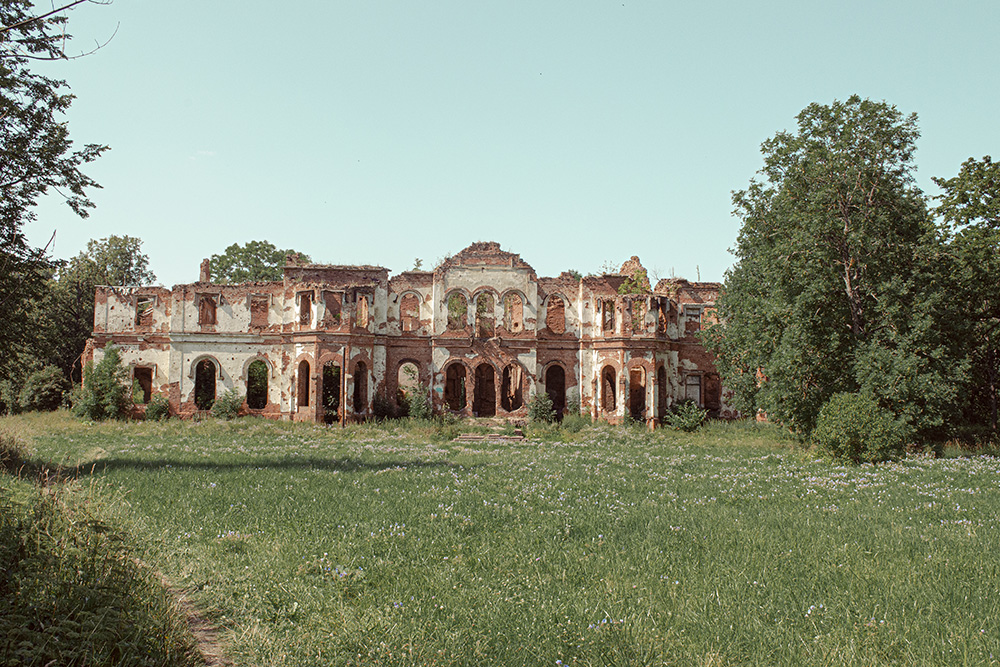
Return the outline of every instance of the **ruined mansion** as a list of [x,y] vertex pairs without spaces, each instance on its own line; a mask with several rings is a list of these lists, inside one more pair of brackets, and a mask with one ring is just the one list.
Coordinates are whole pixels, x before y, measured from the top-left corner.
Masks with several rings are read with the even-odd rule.
[[712,316],[719,284],[668,278],[651,287],[637,257],[627,261],[619,273],[581,277],[566,272],[557,277],[541,277],[517,254],[503,251],[497,243],[485,242],[469,246],[430,271],[407,271],[391,277],[385,267],[303,264],[290,257],[281,281],[220,284],[211,282],[206,259],[198,282],[172,287],[97,287],[93,333],[83,359],[100,361],[107,345],[115,344],[129,368],[139,408],[157,394],[167,395],[172,413],[189,417],[209,408],[215,398],[231,387],[246,396],[242,411],[267,417],[320,422],[348,422],[399,412],[408,392],[426,392],[434,414],[521,419],[526,416],[531,395],[548,392],[559,415],[578,409],[596,419],[619,422],[627,416],[655,425],[674,401],[691,398],[717,416],[732,417],[711,356],[695,335]]

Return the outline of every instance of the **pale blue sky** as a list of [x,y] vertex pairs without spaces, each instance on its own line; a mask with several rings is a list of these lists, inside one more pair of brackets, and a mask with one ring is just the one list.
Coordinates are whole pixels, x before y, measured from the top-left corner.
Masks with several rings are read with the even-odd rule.
[[111,6],[84,5],[70,13],[76,51],[118,34],[97,54],[54,66],[78,98],[67,117],[76,143],[106,143],[113,149],[87,170],[105,189],[93,193],[98,209],[83,222],[54,200],[38,206],[39,220],[27,229],[39,246],[57,229],[55,256],[75,256],[90,238],[127,234],[140,237],[159,281],[167,285],[195,281],[200,260],[235,242],[263,239],[310,253],[315,261],[337,264],[368,263],[406,271],[419,256],[425,267],[477,240],[496,240],[548,276],[572,268],[586,273],[637,254],[653,273],[721,281],[740,223],[731,214],[731,190],[744,188],[761,164],[759,144],[779,130],[793,128],[795,115],[810,102],[828,103],[857,93],[918,114],[921,133],[916,159],[919,186],[934,195],[932,176],[953,176],[968,156],[1000,155],[1000,1],[684,2],[245,2],[116,0]]

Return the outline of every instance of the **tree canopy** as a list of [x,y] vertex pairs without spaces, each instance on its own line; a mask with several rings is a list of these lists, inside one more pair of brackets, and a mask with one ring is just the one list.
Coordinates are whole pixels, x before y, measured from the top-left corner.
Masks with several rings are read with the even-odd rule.
[[24,225],[35,218],[33,207],[41,197],[51,192],[59,193],[77,214],[84,218],[93,204],[87,197],[87,192],[98,185],[80,170],[83,165],[95,159],[108,148],[94,143],[75,150],[63,116],[73,100],[64,81],[49,78],[32,71],[32,62],[67,58],[65,50],[70,36],[66,31],[67,18],[58,12],[41,18],[29,0],[1,0],[0,5],[0,323],[0,384],[6,384],[16,369],[23,348],[30,343],[35,302],[41,295],[50,266],[43,249],[32,248],[24,234]]
[[301,263],[311,261],[308,255],[292,250],[280,250],[268,241],[258,241],[254,240],[242,245],[233,243],[221,254],[211,255],[210,264],[213,280],[226,283],[236,283],[256,281],[278,281],[282,280],[286,256],[297,254]]
[[921,192],[914,186],[912,158],[918,133],[915,115],[904,116],[893,105],[854,97],[827,105],[811,104],[797,116],[797,132],[780,132],[762,144],[764,166],[747,189],[733,193],[736,214],[744,221],[734,251],[738,262],[728,273],[717,307],[723,322],[709,329],[705,337],[718,356],[718,366],[727,386],[734,391],[737,407],[749,415],[761,410],[798,433],[811,433],[821,406],[837,392],[869,394],[899,417],[902,426],[924,437],[941,429],[956,397],[963,370],[941,321],[949,306],[945,298],[948,259]]
[[141,250],[143,242],[139,238],[127,236],[112,236],[102,239],[89,241],[86,250],[70,260],[60,263],[57,274],[49,283],[41,303],[47,341],[43,347],[48,362],[61,368],[68,376],[72,374],[81,353],[93,330],[95,288],[99,285],[131,286],[146,285],[156,281],[156,276],[148,269],[149,257]]
[[1000,391],[1000,250],[1000,164],[994,163],[989,155],[980,160],[970,159],[963,163],[958,175],[950,179],[934,178],[935,183],[943,190],[936,210],[951,235],[949,250],[953,259],[951,281],[953,301],[962,304],[961,317],[971,374],[964,394],[967,400],[963,408],[963,425],[971,431],[968,435],[973,438],[996,439],[998,435],[998,395]]

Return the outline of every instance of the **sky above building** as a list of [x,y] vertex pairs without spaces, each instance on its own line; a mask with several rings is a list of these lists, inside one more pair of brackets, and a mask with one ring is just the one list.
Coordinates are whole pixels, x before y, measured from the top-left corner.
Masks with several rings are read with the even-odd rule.
[[71,54],[111,40],[92,55],[39,68],[67,81],[77,98],[66,118],[74,142],[108,144],[112,150],[85,170],[104,187],[93,194],[97,209],[81,221],[54,195],[37,206],[38,220],[26,228],[33,244],[43,246],[55,231],[53,256],[66,259],[84,249],[89,239],[118,235],[139,236],[162,285],[197,281],[199,261],[234,244],[258,239],[302,251],[323,264],[378,264],[399,273],[421,259],[425,269],[475,241],[495,240],[549,277],[571,268],[588,274],[637,255],[654,276],[722,281],[741,222],[732,213],[731,191],[745,188],[761,165],[760,142],[794,126],[796,114],[813,101],[825,104],[857,94],[918,114],[917,184],[930,196],[938,193],[931,176],[953,177],[968,157],[1000,154],[1000,39],[1000,2],[983,1],[697,2],[359,2],[145,2],[118,0],[109,5],[83,4],[70,12]]

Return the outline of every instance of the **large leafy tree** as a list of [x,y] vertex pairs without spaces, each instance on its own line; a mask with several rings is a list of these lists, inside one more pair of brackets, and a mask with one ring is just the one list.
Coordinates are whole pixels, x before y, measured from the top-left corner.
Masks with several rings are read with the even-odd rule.
[[142,250],[142,240],[128,236],[111,236],[103,239],[89,241],[86,251],[59,265],[57,273],[48,283],[45,295],[41,302],[41,323],[44,328],[44,340],[38,343],[38,353],[75,380],[79,371],[78,360],[93,329],[95,287],[99,285],[134,286],[149,284],[157,279],[148,267],[149,258]]
[[149,258],[142,250],[143,241],[136,237],[113,235],[99,240],[90,240],[87,245],[87,249],[71,260],[60,274],[86,276],[92,283],[90,290],[93,298],[93,285],[131,286],[148,285],[156,281],[154,273],[149,269]]
[[960,321],[968,325],[967,351],[972,370],[965,394],[965,422],[980,432],[968,434],[996,440],[998,436],[998,404],[1000,400],[1000,270],[1000,164],[994,163],[989,155],[980,160],[968,159],[962,166],[958,175],[950,179],[934,178],[943,191],[936,210],[942,217],[951,233],[950,248],[955,259],[952,283],[952,298],[964,307]]
[[282,279],[286,256],[296,254],[301,262],[310,262],[309,256],[293,250],[280,250],[269,242],[253,240],[243,245],[233,244],[225,249],[224,253],[211,255],[210,264],[213,280],[228,283],[237,283],[255,281],[278,281]]
[[32,208],[41,197],[52,191],[62,195],[73,210],[84,218],[93,205],[87,198],[87,190],[99,186],[79,169],[96,158],[108,147],[92,144],[74,150],[63,115],[73,100],[64,82],[46,77],[32,71],[31,64],[40,60],[66,59],[66,18],[64,14],[36,10],[30,0],[0,0],[0,323],[0,382],[8,382],[14,360],[23,357],[23,347],[30,343],[32,304],[44,287],[48,266],[43,249],[32,248],[23,232],[24,224],[34,218]]
[[763,167],[747,189],[733,193],[736,214],[744,221],[734,251],[737,261],[727,276],[718,307],[722,322],[705,333],[727,386],[734,390],[737,406],[748,415],[760,410],[799,433],[810,433],[822,405],[836,392],[866,392],[892,411],[920,437],[939,434],[946,421],[962,371],[949,340],[940,327],[942,262],[946,257],[920,191],[913,185],[912,158],[918,133],[915,115],[905,116],[892,105],[854,97],[827,105],[811,104],[798,115],[796,132],[780,132],[762,144]]

